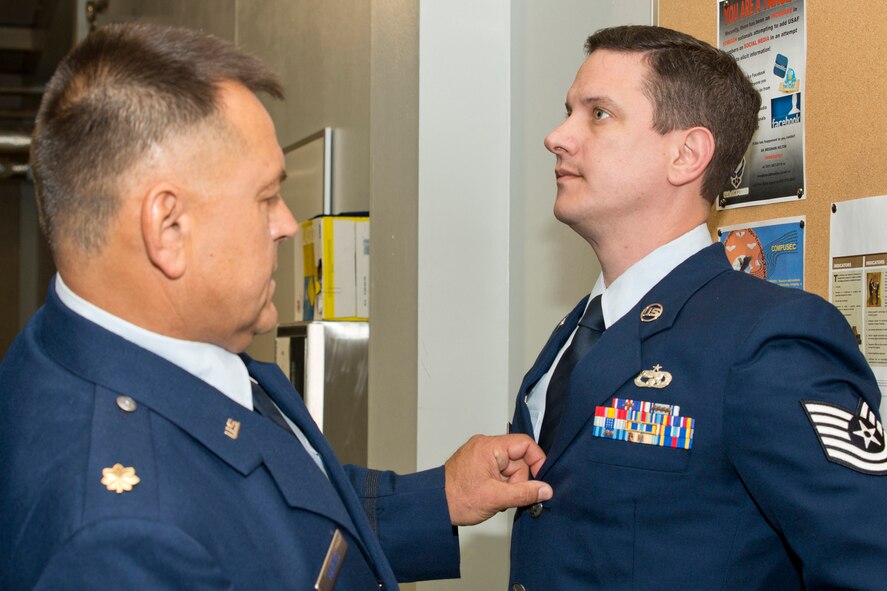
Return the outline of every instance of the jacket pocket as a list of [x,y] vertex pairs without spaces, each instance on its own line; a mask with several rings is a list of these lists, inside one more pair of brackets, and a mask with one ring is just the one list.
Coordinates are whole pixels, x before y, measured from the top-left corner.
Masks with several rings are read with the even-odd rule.
[[595,463],[618,466],[642,470],[665,472],[686,472],[692,451],[678,448],[665,447],[589,436],[586,446],[586,459]]

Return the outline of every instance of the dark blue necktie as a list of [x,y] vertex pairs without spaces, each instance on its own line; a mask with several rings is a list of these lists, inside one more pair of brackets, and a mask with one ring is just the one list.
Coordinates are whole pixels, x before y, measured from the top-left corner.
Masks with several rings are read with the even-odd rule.
[[543,420],[539,440],[539,445],[547,454],[551,448],[566,405],[568,389],[571,375],[576,365],[589,351],[597,341],[605,329],[604,321],[601,306],[601,296],[597,295],[590,303],[579,322],[571,344],[564,352],[555,369],[548,386]]
[[253,405],[256,412],[272,421],[274,423],[285,430],[294,437],[296,436],[266,391],[257,383],[250,380],[252,388],[253,400]]

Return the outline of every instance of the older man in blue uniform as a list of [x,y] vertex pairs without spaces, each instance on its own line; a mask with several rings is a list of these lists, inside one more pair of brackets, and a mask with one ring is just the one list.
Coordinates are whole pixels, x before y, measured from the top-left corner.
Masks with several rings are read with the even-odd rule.
[[512,431],[535,435],[548,456],[538,476],[559,491],[553,499],[517,511],[513,530],[511,588],[515,591],[727,589],[884,589],[887,582],[887,452],[878,411],[880,392],[846,321],[832,305],[806,292],[781,288],[731,269],[721,244],[713,245],[706,223],[714,199],[745,150],[756,127],[760,97],[730,55],[686,35],[663,28],[630,26],[601,30],[586,41],[587,56],[566,96],[567,119],[544,140],[556,159],[556,217],[585,238],[600,259],[602,273],[590,294],[560,323],[522,383],[517,399]]
[[394,589],[398,581],[459,576],[459,554],[454,525],[477,523],[501,509],[551,496],[550,486],[527,478],[544,457],[529,437],[473,438],[440,468],[406,476],[340,465],[291,385],[278,369],[241,354],[255,335],[275,327],[277,314],[272,301],[277,246],[298,230],[279,193],[284,168],[272,121],[254,93],[281,94],[278,82],[259,61],[216,39],[191,31],[125,24],[96,31],[64,60],[48,86],[38,117],[32,156],[41,216],[59,271],[45,304],[14,343],[0,370],[0,588],[7,589]]

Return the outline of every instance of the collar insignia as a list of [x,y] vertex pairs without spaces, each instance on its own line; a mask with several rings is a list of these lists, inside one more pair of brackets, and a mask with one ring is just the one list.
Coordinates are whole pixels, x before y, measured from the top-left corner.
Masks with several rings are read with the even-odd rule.
[[233,440],[235,440],[238,438],[240,426],[240,422],[231,418],[227,419],[224,434]]
[[645,307],[641,312],[640,317],[641,322],[651,322],[656,320],[662,315],[663,311],[663,307],[660,303],[655,303]]

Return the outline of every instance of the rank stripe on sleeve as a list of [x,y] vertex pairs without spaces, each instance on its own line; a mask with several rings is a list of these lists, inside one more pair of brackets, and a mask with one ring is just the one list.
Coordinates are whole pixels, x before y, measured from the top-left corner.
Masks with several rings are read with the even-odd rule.
[[887,474],[887,451],[883,425],[864,400],[860,401],[854,414],[841,407],[830,403],[802,399],[801,403],[828,459],[833,462],[863,473],[879,475]]

